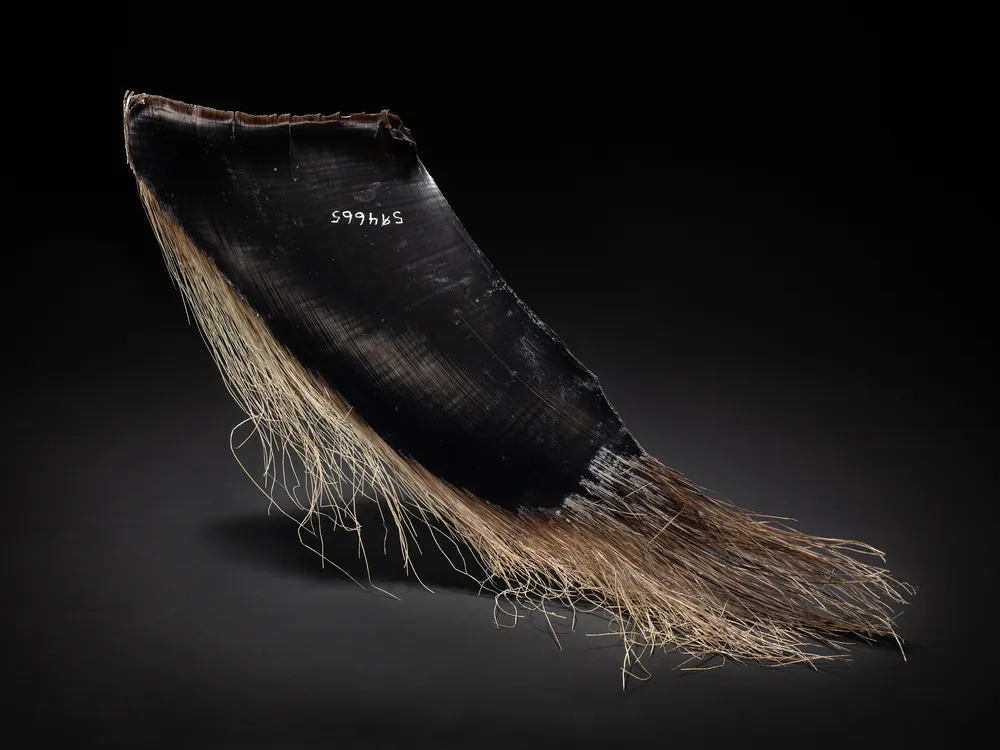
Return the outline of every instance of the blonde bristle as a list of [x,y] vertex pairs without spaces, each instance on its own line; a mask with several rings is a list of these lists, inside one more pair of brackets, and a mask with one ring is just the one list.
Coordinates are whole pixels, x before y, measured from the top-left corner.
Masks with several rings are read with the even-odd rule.
[[462,551],[467,550],[486,574],[480,583],[496,597],[496,624],[506,624],[507,606],[535,608],[549,616],[548,604],[592,608],[608,614],[625,647],[623,674],[642,656],[657,648],[678,648],[690,654],[785,664],[846,657],[837,634],[897,638],[887,601],[902,603],[910,587],[894,580],[885,569],[857,560],[856,554],[882,556],[876,549],[854,542],[808,536],[713,498],[649,455],[626,459],[602,451],[590,466],[592,476],[558,508],[505,511],[451,485],[396,452],[357,415],[331,385],[305,367],[275,339],[265,323],[160,204],[151,189],[140,179],[137,186],[168,268],[231,393],[245,413],[264,453],[264,482],[254,481],[279,509],[274,493],[282,488],[301,511],[300,535],[313,534],[322,562],[337,565],[323,554],[321,519],[358,534],[363,557],[357,506],[360,500],[374,501],[396,529],[405,568],[416,576],[413,545],[418,525],[429,527],[438,545],[445,540],[456,548],[451,564],[468,574]]

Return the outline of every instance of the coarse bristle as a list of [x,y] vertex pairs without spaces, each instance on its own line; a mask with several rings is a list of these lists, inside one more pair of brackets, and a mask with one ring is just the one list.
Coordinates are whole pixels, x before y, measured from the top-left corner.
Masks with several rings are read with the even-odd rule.
[[[674,647],[698,656],[713,655],[783,664],[845,657],[841,635],[896,638],[889,602],[901,602],[911,588],[892,579],[885,569],[859,561],[856,555],[883,555],[865,544],[810,536],[715,499],[648,455],[624,458],[603,450],[591,464],[591,477],[558,508],[507,511],[447,483],[396,452],[357,415],[331,385],[302,366],[272,335],[266,324],[187,235],[140,178],[138,189],[167,265],[226,382],[264,448],[264,482],[257,483],[272,500],[275,489],[295,484],[289,495],[306,513],[300,524],[300,536],[322,516],[341,528],[361,532],[355,509],[361,497],[373,501],[393,520],[406,568],[416,574],[411,546],[419,523],[427,526],[440,549],[442,540],[454,545],[457,568],[467,571],[461,550],[472,554],[485,573],[484,588],[496,594],[498,618],[508,602],[547,611],[547,604],[591,607],[608,615],[625,646],[625,668],[653,648]],[[284,475],[291,458],[300,468],[291,482]]]

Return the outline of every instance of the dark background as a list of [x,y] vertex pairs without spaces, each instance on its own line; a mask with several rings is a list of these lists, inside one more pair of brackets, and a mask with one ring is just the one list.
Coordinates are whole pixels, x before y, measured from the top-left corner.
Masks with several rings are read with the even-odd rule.
[[[404,21],[387,5],[370,5],[353,15],[339,9],[256,15],[235,6],[228,17],[58,14],[7,31],[32,43],[10,63],[7,227],[8,389],[2,553],[5,732],[82,747],[586,747],[622,743],[814,746],[964,740],[985,725],[995,658],[988,626],[996,617],[991,541],[996,491],[992,242],[986,231],[995,165],[989,103],[995,92],[983,19],[952,16],[652,17],[623,6],[547,20],[486,9]],[[745,507],[794,518],[804,532],[861,539],[887,551],[892,572],[920,589],[899,620],[909,660],[890,647],[857,647],[851,668],[773,670],[732,664],[706,672],[682,672],[677,654],[649,658],[652,680],[621,687],[621,650],[594,617],[581,617],[573,634],[559,624],[561,652],[537,617],[508,630],[493,627],[493,600],[478,596],[432,554],[418,564],[434,596],[404,577],[394,555],[373,560],[373,578],[402,601],[358,588],[299,546],[293,523],[273,513],[229,453],[228,431],[241,418],[172,288],[125,162],[119,107],[126,88],[249,113],[393,110],[411,129],[424,162],[472,235],[518,293],[593,371],[638,441],[662,460]],[[355,541],[343,534],[327,539],[327,555],[358,574]],[[376,516],[367,539],[371,553],[382,543]]]

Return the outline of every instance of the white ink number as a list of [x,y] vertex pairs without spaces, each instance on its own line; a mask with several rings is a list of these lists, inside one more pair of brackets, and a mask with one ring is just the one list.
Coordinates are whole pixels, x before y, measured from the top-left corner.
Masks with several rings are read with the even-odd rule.
[[361,211],[356,212],[335,210],[332,213],[331,223],[337,224],[344,219],[349,225],[356,221],[360,225],[365,225],[386,226],[390,224],[402,224],[403,220],[399,210],[394,211],[390,217],[385,214],[380,214],[380,217],[370,212],[366,216],[365,212]]

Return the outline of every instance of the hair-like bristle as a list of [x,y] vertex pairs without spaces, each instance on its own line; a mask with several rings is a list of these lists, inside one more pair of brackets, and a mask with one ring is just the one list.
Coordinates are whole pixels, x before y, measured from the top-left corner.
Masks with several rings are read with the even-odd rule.
[[187,235],[140,178],[137,186],[167,265],[232,394],[245,413],[265,452],[265,482],[257,484],[272,498],[276,488],[290,484],[280,476],[290,456],[302,468],[289,495],[306,513],[299,530],[309,529],[320,515],[342,528],[360,532],[355,505],[362,496],[376,502],[395,524],[405,567],[414,568],[410,546],[418,524],[427,524],[439,545],[443,539],[472,554],[485,572],[484,588],[494,592],[501,613],[504,600],[544,610],[548,603],[594,607],[610,616],[625,646],[625,668],[653,648],[675,646],[696,656],[721,655],[734,659],[786,663],[845,657],[841,635],[896,637],[889,601],[901,603],[911,588],[894,580],[885,569],[861,561],[856,555],[883,555],[865,544],[810,536],[715,499],[648,455],[624,458],[603,450],[592,463],[590,478],[558,508],[507,511],[447,483],[396,452],[357,415],[331,385],[302,366],[271,334],[266,324]]

